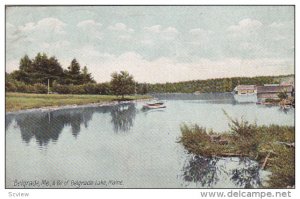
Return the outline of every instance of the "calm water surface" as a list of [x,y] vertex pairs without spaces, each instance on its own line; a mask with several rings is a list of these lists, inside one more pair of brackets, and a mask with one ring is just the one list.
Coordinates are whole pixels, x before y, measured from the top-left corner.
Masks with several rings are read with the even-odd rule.
[[50,111],[40,111],[10,114],[6,114],[6,188],[22,188],[20,182],[48,180],[50,182],[60,180],[66,184],[49,186],[41,183],[38,188],[79,188],[77,181],[88,181],[93,184],[79,186],[83,188],[185,188],[203,187],[214,188],[228,188],[259,187],[266,178],[267,173],[259,170],[257,163],[248,159],[232,158],[219,158],[209,159],[189,154],[176,142],[181,134],[180,129],[180,124],[197,124],[220,132],[228,130],[228,120],[224,114],[223,109],[231,116],[235,118],[243,117],[250,121],[255,121],[259,124],[265,124],[294,125],[294,109],[283,111],[278,107],[268,107],[251,103],[238,104],[230,94],[207,94],[198,96],[186,94],[169,94],[155,96],[166,100],[167,109],[145,111],[141,110],[143,103],[129,103],[112,106]]

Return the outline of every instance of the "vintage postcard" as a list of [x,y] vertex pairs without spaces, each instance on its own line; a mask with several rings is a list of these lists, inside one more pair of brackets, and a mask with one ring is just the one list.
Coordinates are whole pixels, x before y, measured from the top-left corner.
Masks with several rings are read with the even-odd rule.
[[104,6],[96,5],[34,6],[6,5],[5,10],[5,61],[5,189],[67,189],[184,188],[213,189],[217,188],[236,189],[265,188],[295,189],[295,6],[291,5],[226,5],[181,5],[157,6],[141,5]]

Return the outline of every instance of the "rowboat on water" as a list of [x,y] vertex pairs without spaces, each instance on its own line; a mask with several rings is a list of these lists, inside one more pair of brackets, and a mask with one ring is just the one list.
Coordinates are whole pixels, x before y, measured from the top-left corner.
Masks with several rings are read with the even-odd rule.
[[155,109],[166,108],[166,105],[165,107],[164,102],[158,101],[153,101],[155,102],[150,102],[145,104],[144,106],[143,104],[143,109]]

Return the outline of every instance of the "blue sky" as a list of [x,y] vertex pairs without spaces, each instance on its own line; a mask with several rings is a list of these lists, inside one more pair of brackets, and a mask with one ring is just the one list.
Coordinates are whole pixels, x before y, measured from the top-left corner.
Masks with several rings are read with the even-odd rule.
[[133,74],[136,80],[140,82],[172,82],[196,79],[203,79],[223,77],[294,74],[294,7],[290,6],[138,6],[134,7],[130,6],[48,7],[6,7],[6,71],[10,72],[17,69],[20,58],[26,54],[33,58],[39,52],[44,52],[51,56],[56,56],[65,69],[75,57],[82,66],[87,65],[97,82],[109,81],[111,73],[115,71],[126,70]]

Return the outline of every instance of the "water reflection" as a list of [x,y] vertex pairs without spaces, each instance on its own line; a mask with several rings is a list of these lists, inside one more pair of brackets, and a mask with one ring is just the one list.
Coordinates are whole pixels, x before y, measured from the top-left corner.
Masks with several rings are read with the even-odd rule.
[[235,184],[236,186],[246,188],[252,188],[259,187],[261,184],[260,172],[260,168],[258,164],[248,158],[239,158],[239,164],[240,168],[236,169],[233,169],[231,172],[232,176],[231,179]]
[[9,115],[5,117],[5,128],[6,132],[8,128],[9,127],[13,120],[13,116],[11,115]]
[[183,169],[183,179],[187,182],[200,183],[202,187],[210,187],[215,184],[219,181],[217,169],[216,165],[219,160],[219,158],[205,158],[201,156],[193,156],[189,161],[189,162]]
[[199,95],[192,94],[172,93],[163,94],[161,93],[152,94],[152,95],[154,98],[158,98],[160,100],[205,100],[205,101],[214,103],[214,101],[217,103],[222,103],[226,102],[228,103],[232,103],[235,101],[234,96],[232,93],[202,93]]
[[111,111],[111,115],[112,117],[111,121],[113,125],[114,132],[118,133],[119,132],[127,132],[129,131],[132,126],[133,128],[134,121],[136,114],[136,108],[134,103],[127,103],[123,104],[120,104],[116,106],[112,107]]
[[279,111],[284,113],[287,114],[291,111],[295,109],[291,107],[289,108],[281,107],[280,106]]
[[50,141],[56,142],[59,138],[60,134],[65,127],[71,127],[71,132],[74,138],[77,138],[82,129],[82,125],[86,128],[88,128],[89,121],[91,121],[94,113],[110,113],[112,125],[115,132],[126,132],[130,130],[134,123],[136,112],[135,104],[131,103],[121,104],[114,106],[108,106],[95,108],[81,108],[69,110],[60,110],[45,112],[38,112],[24,113],[16,115],[6,115],[6,122],[5,126],[6,130],[15,119],[16,125],[20,129],[22,141],[28,144],[34,137],[38,145],[42,147],[47,145]]
[[65,126],[71,126],[71,133],[76,139],[81,129],[82,122],[87,128],[88,124],[88,121],[91,120],[93,112],[82,110],[84,111],[67,111],[69,112],[62,111],[44,112],[40,112],[28,114],[24,114],[16,116],[15,120],[21,132],[21,137],[24,142],[29,143],[33,137],[35,138],[37,143],[41,146],[46,146],[51,140],[55,142],[58,140],[60,134]]
[[[261,181],[259,173],[260,169],[257,163],[253,161],[248,158],[207,158],[200,156],[194,156],[189,159],[187,164],[183,168],[183,172],[182,177],[185,182],[189,183],[194,183],[199,184],[203,187],[212,187],[218,183],[222,179],[229,179],[236,187],[245,188],[253,188],[261,186]],[[228,185],[223,185],[226,187]]]

